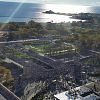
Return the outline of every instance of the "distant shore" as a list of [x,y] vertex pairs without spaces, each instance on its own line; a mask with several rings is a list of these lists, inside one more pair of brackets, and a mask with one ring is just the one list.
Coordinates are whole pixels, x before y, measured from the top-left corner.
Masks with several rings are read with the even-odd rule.
[[61,15],[70,16],[70,18],[74,19],[87,20],[92,20],[93,18],[100,17],[100,14],[90,13],[77,13],[79,14],[75,13],[71,14],[73,13],[63,13],[55,12],[51,10],[48,10],[50,11],[46,11],[42,13],[49,14],[54,14]]

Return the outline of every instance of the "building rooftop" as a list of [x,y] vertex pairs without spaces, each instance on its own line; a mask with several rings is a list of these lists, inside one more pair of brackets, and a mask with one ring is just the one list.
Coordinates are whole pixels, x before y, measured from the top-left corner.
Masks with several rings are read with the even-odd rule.
[[84,86],[80,86],[82,87],[77,87],[73,89],[69,90],[71,91],[66,91],[56,95],[53,96],[56,98],[58,99],[56,100],[95,100],[100,99],[100,95],[97,94],[97,93],[90,89]]

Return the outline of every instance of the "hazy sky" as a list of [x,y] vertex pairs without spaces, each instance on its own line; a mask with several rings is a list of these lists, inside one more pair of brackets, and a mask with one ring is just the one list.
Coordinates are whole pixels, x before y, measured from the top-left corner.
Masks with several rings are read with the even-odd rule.
[[27,2],[40,3],[55,3],[68,4],[73,4],[86,5],[91,5],[100,6],[100,0],[0,0],[1,1],[5,1],[18,2],[24,2],[22,1]]

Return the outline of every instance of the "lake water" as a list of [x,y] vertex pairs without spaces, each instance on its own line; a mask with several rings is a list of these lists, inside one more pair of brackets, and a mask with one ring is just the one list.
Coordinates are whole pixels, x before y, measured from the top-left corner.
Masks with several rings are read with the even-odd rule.
[[5,22],[5,23],[10,21],[25,22],[30,21],[28,20],[33,20],[39,22],[52,22],[50,21],[57,22],[66,22],[79,21],[75,19],[70,19],[69,16],[59,15],[51,14],[47,14],[41,13],[48,10],[53,10],[54,12],[69,13],[82,13],[80,12],[87,13],[100,13],[100,7],[83,6],[69,5],[48,4],[36,4],[22,3],[18,3],[4,2],[0,2],[0,22]]

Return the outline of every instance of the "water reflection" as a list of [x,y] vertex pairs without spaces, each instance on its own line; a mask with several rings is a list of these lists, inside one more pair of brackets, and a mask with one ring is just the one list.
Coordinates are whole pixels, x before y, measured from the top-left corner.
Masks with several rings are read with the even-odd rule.
[[47,4],[43,7],[45,7],[45,9],[49,10],[53,10],[55,12],[70,13],[76,13],[85,12],[89,12],[89,8],[88,10],[89,6],[84,6],[72,5],[68,5],[54,4]]
[[[44,6],[44,11],[46,11],[51,10],[55,12],[66,13],[78,13],[85,12],[89,12],[89,8],[88,10],[89,6],[83,6],[69,5],[65,5],[51,4],[47,4],[45,5]],[[40,21],[47,22],[51,22],[49,21],[56,22],[68,22],[71,21],[69,22],[76,21],[81,21],[77,19],[71,19],[70,16],[61,15],[51,14],[43,14],[43,12],[40,16],[42,17],[40,18],[45,18]]]
[[[81,12],[86,13],[100,13],[99,10],[100,12],[100,7],[83,6],[69,5],[53,4],[30,4],[24,3],[26,4],[10,3],[1,3],[0,1],[0,22],[15,21],[23,21],[28,22],[26,21],[32,20],[40,22],[65,22],[80,21],[76,19],[71,19],[69,18],[71,17],[62,15],[51,14],[47,14],[41,13],[45,11],[51,10],[55,12],[66,13],[83,13]],[[18,5],[21,5],[19,8]],[[18,8],[18,10],[15,9]]]

